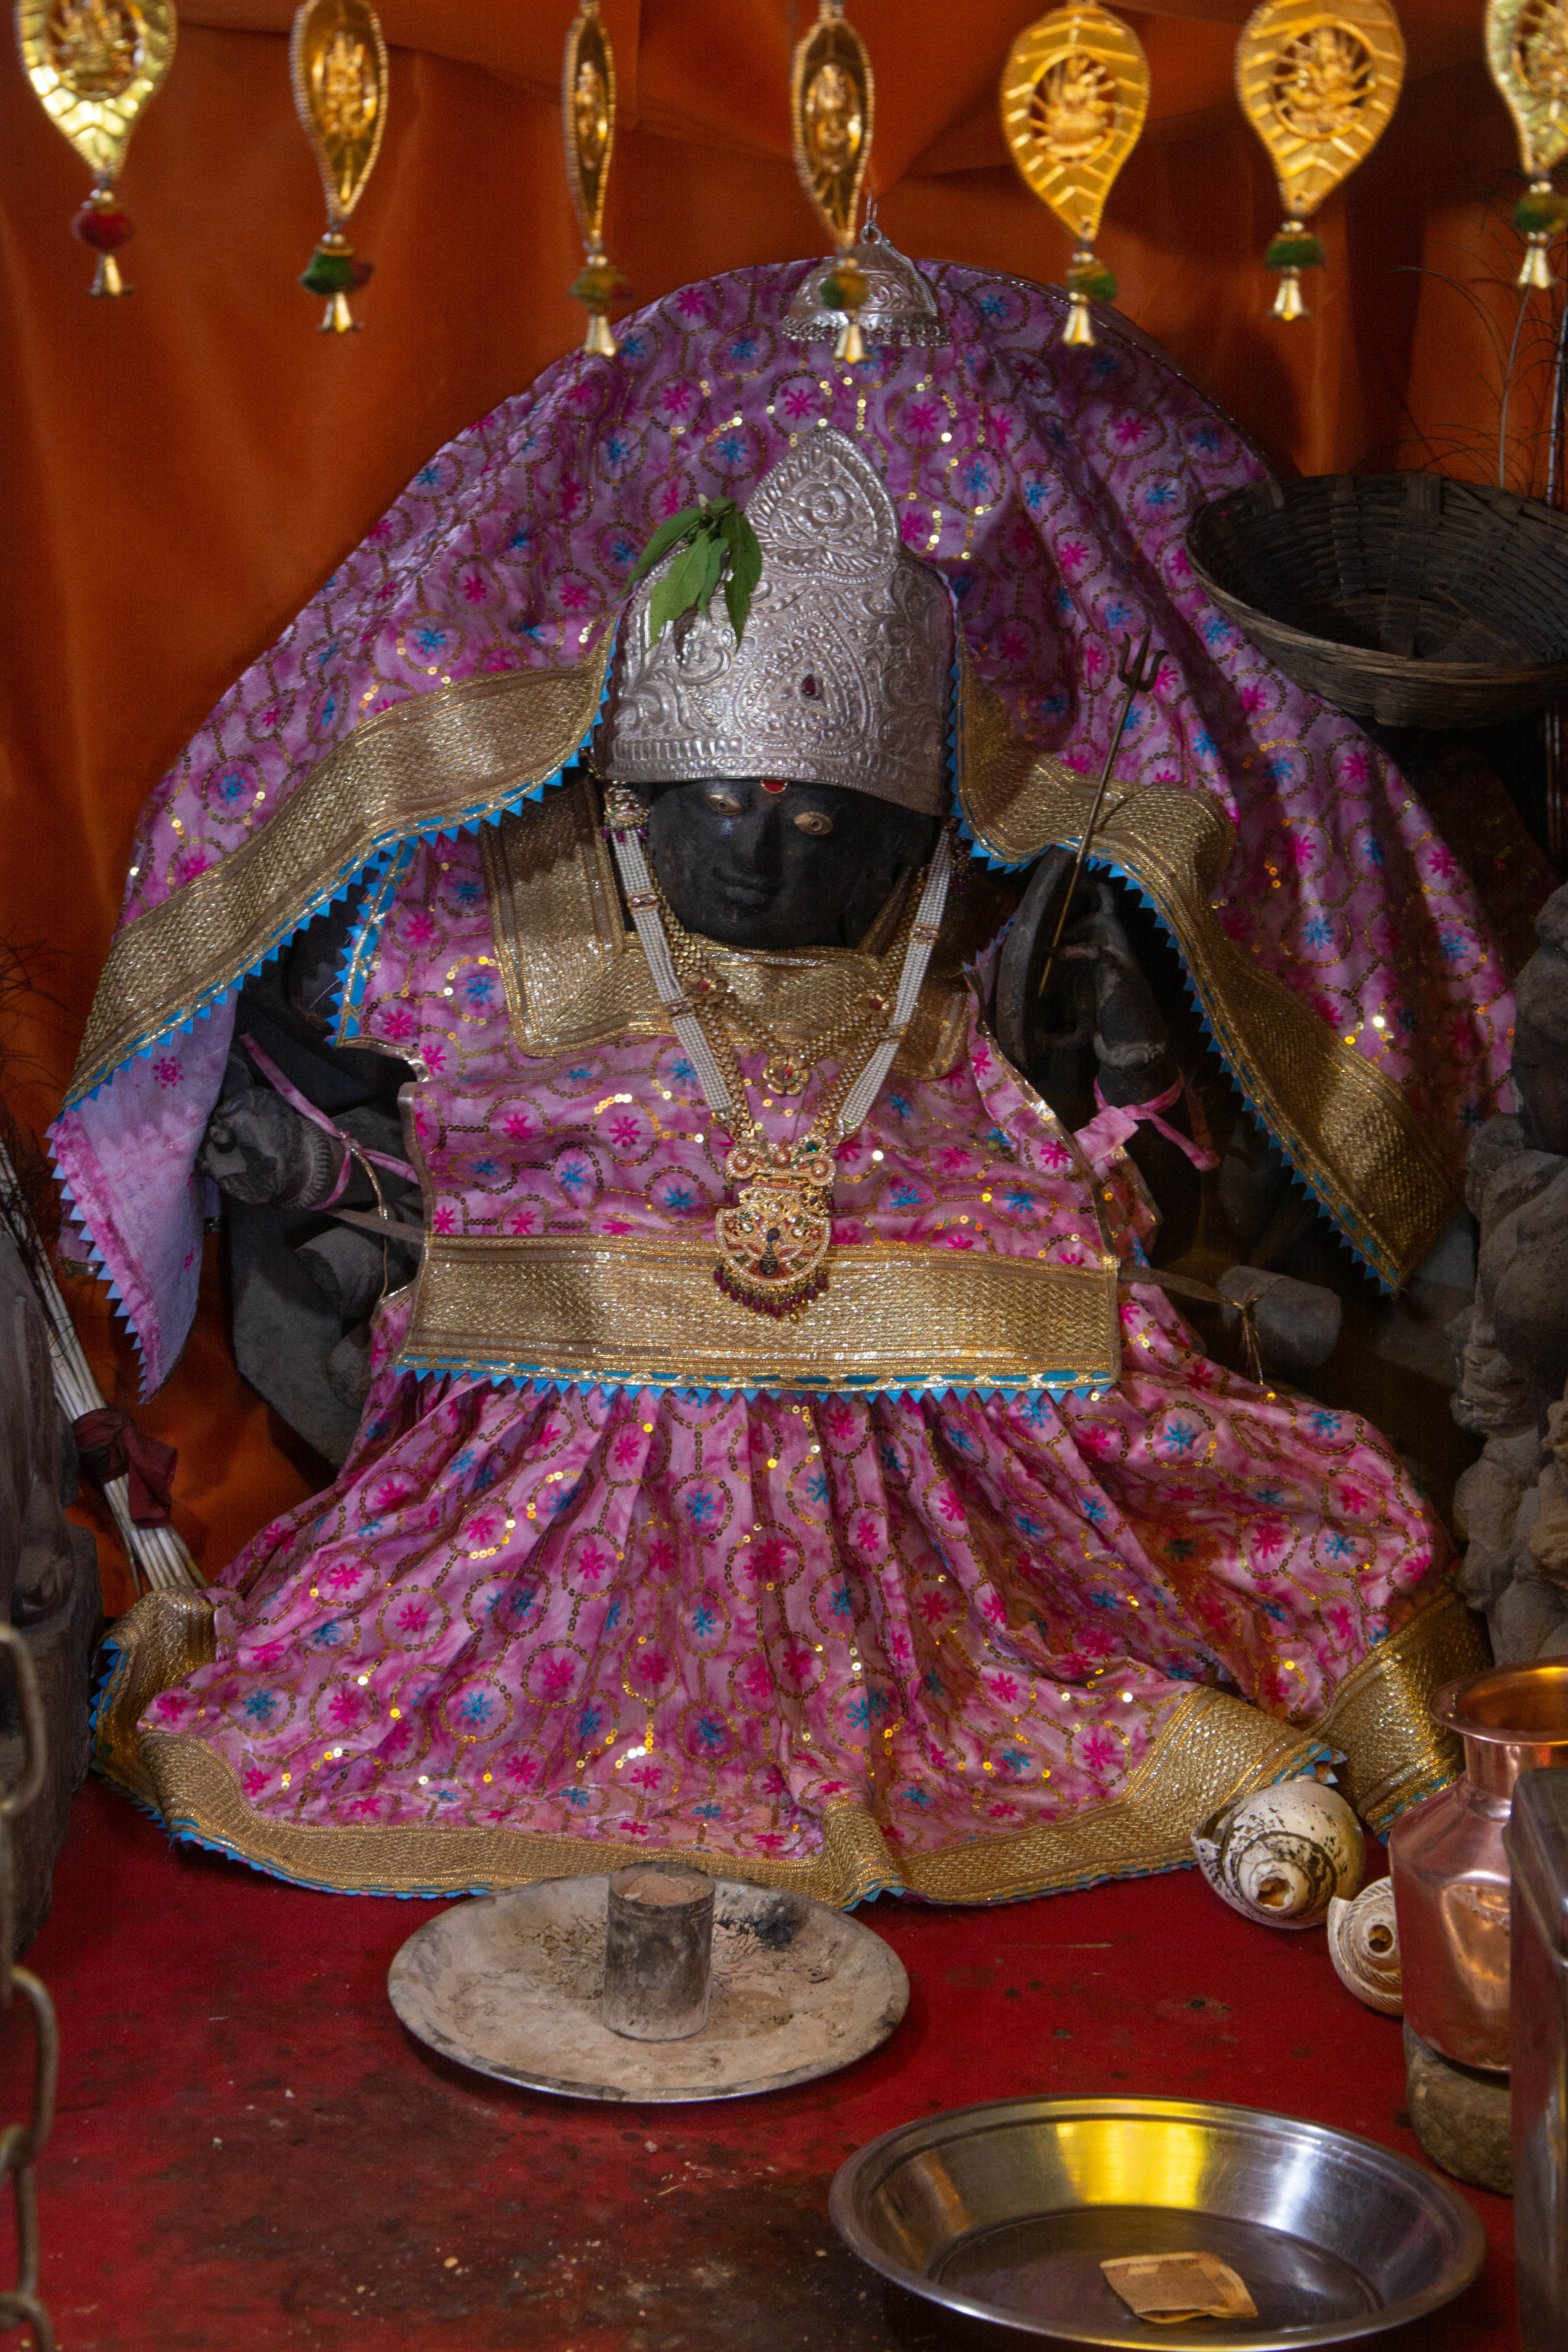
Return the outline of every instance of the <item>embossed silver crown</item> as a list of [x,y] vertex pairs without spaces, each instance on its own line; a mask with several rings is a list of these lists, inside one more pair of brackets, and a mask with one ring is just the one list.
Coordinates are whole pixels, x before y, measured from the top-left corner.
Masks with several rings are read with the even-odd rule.
[[897,513],[875,468],[847,437],[831,427],[814,430],[767,472],[745,506],[763,554],[762,572],[739,647],[717,595],[708,616],[689,613],[649,646],[648,606],[658,571],[636,591],[620,629],[606,712],[595,737],[595,763],[605,777],[627,783],[763,776],[847,787],[932,815],[947,808],[946,734],[953,643],[951,602],[939,574],[902,551]]

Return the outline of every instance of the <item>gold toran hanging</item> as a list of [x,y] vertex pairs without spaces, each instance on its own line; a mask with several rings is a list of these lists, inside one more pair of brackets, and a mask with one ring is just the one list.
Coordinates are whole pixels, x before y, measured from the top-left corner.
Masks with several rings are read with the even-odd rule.
[[1148,110],[1151,77],[1147,56],[1131,28],[1103,7],[1063,5],[1024,29],[1015,43],[1004,68],[999,93],[1004,132],[1019,172],[1031,190],[1053,211],[1077,242],[1066,276],[1071,299],[1061,340],[1075,346],[1095,343],[1089,300],[1111,302],[1118,289],[1114,275],[1092,251],[1110,190],[1142,131]]
[[616,79],[612,47],[599,17],[598,0],[585,0],[567,36],[563,77],[563,119],[567,175],[584,240],[585,264],[570,289],[571,298],[584,303],[590,314],[583,348],[584,352],[612,358],[617,349],[607,314],[611,303],[631,293],[626,280],[604,252],[603,229],[616,123]]
[[867,275],[851,254],[871,149],[874,109],[874,85],[868,55],[858,32],[843,19],[843,0],[821,0],[817,23],[797,45],[792,59],[791,104],[794,152],[799,180],[841,257],[821,281],[820,291],[826,308],[847,314],[834,347],[834,358],[849,365],[863,360],[867,354],[858,315],[870,289]]
[[368,0],[306,0],[293,17],[290,58],[296,111],[318,159],[326,198],[328,226],[299,282],[308,292],[327,298],[321,332],[356,332],[363,323],[351,316],[346,297],[367,282],[374,266],[358,259],[342,227],[360,200],[375,163],[384,129],[389,79],[387,50],[377,14]]
[[1247,21],[1236,53],[1237,84],[1241,105],[1271,158],[1287,218],[1265,254],[1266,268],[1282,272],[1271,315],[1287,321],[1309,315],[1300,292],[1301,271],[1324,265],[1323,246],[1306,226],[1310,217],[1372,150],[1393,115],[1402,85],[1405,54],[1399,21],[1384,0],[1266,0]]
[[1527,236],[1526,250],[1516,283],[1521,288],[1549,289],[1554,282],[1546,249],[1568,215],[1568,199],[1557,191],[1549,174],[1568,149],[1568,0],[1490,0],[1486,17],[1486,40],[1489,70],[1513,117],[1519,142],[1521,167],[1531,184],[1514,210],[1514,226]]
[[72,233],[99,255],[90,293],[114,297],[129,291],[114,256],[132,234],[133,223],[116,204],[113,192],[135,121],[164,81],[177,41],[175,11],[169,0],[17,0],[17,38],[24,68],[46,112],[95,176],[94,188],[71,222]]

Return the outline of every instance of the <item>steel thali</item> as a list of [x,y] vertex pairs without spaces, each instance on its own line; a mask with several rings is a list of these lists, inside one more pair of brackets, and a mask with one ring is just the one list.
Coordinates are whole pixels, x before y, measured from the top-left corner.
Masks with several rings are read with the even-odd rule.
[[[1436,2178],[1398,2155],[1350,2134],[1242,2106],[1149,2099],[1009,2099],[952,2111],[886,2134],[847,2160],[833,2183],[831,2218],[850,2249],[893,2284],[950,2312],[1066,2345],[1117,2347],[1224,2344],[1233,2352],[1267,2352],[1352,2341],[1411,2322],[1450,2300],[1477,2276],[1486,2254],[1485,2231],[1472,2208]],[[1121,2256],[1204,2252],[1216,2255],[1242,2275],[1258,2309],[1257,2319],[1157,2324],[1136,2319],[1100,2274],[1100,2261]]]

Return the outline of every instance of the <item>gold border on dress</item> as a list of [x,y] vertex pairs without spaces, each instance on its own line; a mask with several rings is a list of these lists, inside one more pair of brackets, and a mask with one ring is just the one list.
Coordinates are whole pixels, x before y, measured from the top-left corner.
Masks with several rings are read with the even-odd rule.
[[211,1598],[160,1591],[144,1597],[114,1630],[120,1651],[97,1717],[95,1762],[102,1774],[143,1804],[156,1804],[169,1828],[298,1884],[347,1892],[439,1896],[615,1869],[652,1851],[757,1885],[787,1887],[845,1908],[886,1889],[901,1889],[935,1903],[983,1903],[1022,1899],[1105,1879],[1157,1873],[1192,1861],[1191,1832],[1210,1814],[1251,1791],[1307,1770],[1325,1748],[1342,1755],[1347,1795],[1380,1834],[1397,1813],[1457,1777],[1457,1746],[1430,1721],[1429,1698],[1443,1681],[1485,1660],[1485,1643],[1458,1593],[1448,1589],[1422,1609],[1350,1674],[1322,1721],[1305,1727],[1269,1717],[1238,1697],[1205,1686],[1184,1696],[1120,1798],[1059,1822],[974,1838],[929,1851],[902,1852],[866,1806],[846,1801],[825,1812],[821,1853],[806,1862],[776,1862],[697,1843],[670,1846],[443,1824],[346,1826],[281,1822],[247,1803],[232,1767],[198,1736],[136,1729],[153,1698],[216,1656]]
[[765,1318],[730,1297],[715,1282],[712,1237],[431,1235],[427,1239],[399,1367],[479,1379],[542,1380],[585,1385],[853,1393],[1004,1387],[1028,1390],[1110,1387],[1121,1375],[1116,1264],[1073,1267],[1034,1258],[885,1243],[840,1244],[830,1253],[827,1290],[795,1318]]

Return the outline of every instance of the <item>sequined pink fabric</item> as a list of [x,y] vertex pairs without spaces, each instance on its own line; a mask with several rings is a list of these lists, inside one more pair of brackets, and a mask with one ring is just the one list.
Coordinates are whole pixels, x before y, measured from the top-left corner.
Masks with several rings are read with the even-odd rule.
[[[1088,770],[1100,760],[1120,690],[1114,673],[1121,637],[1148,626],[1166,656],[1157,689],[1135,707],[1121,765],[1130,778],[1212,792],[1238,823],[1239,845],[1218,900],[1230,932],[1397,1084],[1458,1165],[1469,1131],[1504,1100],[1512,1003],[1470,885],[1402,777],[1352,723],[1290,685],[1200,594],[1184,554],[1186,520],[1203,500],[1258,476],[1259,461],[1222,415],[1158,353],[1109,329],[1096,350],[1060,344],[1060,293],[952,266],[931,266],[952,348],[877,355],[851,372],[783,339],[779,324],[801,268],[745,270],[680,290],[626,321],[614,362],[574,354],[439,452],[278,642],[224,699],[147,804],[124,905],[128,921],[241,846],[359,719],[401,698],[486,670],[573,660],[606,623],[650,530],[699,494],[744,496],[794,436],[828,420],[871,448],[903,513],[906,543],[952,583],[971,651],[1026,736]],[[61,1125],[59,1163],[138,1328],[154,1384],[184,1334],[186,1303],[168,1284],[192,1237],[183,1137],[199,1131],[222,1061],[223,1008],[188,1055],[184,1039],[152,1047],[199,1097],[176,1144],[165,1125],[139,1157],[128,1142],[158,1082],[140,1060]],[[131,1110],[100,1108],[123,1087],[137,1097]]]
[[[232,1765],[251,1804],[280,1823],[488,1826],[704,1847],[719,1855],[811,1857],[827,1809],[847,1797],[869,1808],[895,1851],[919,1851],[1058,1822],[1114,1799],[1194,1683],[1221,1682],[1275,1716],[1309,1725],[1431,1573],[1443,1542],[1397,1463],[1356,1417],[1264,1393],[1203,1358],[1162,1294],[1144,1286],[1124,1307],[1125,1377],[1100,1397],[801,1399],[511,1385],[398,1371],[405,1300],[383,1309],[374,1382],[353,1454],[328,1492],[261,1533],[216,1585],[217,1660],[153,1705],[147,1726],[197,1735]],[[415,1120],[444,1232],[710,1232],[718,1193],[710,1118],[678,1048],[655,1037],[542,1060],[521,1053],[506,1021],[475,845],[444,841],[414,858],[384,923],[362,1010],[362,1036],[391,1045],[422,1071]],[[1133,1197],[1114,1160],[1092,1176],[1043,1105],[1006,1070],[976,1022],[951,1074],[889,1087],[840,1168],[835,1236],[1079,1259],[1102,1248],[1089,1185],[1112,1195],[1109,1224],[1125,1258],[1135,1256]]]

